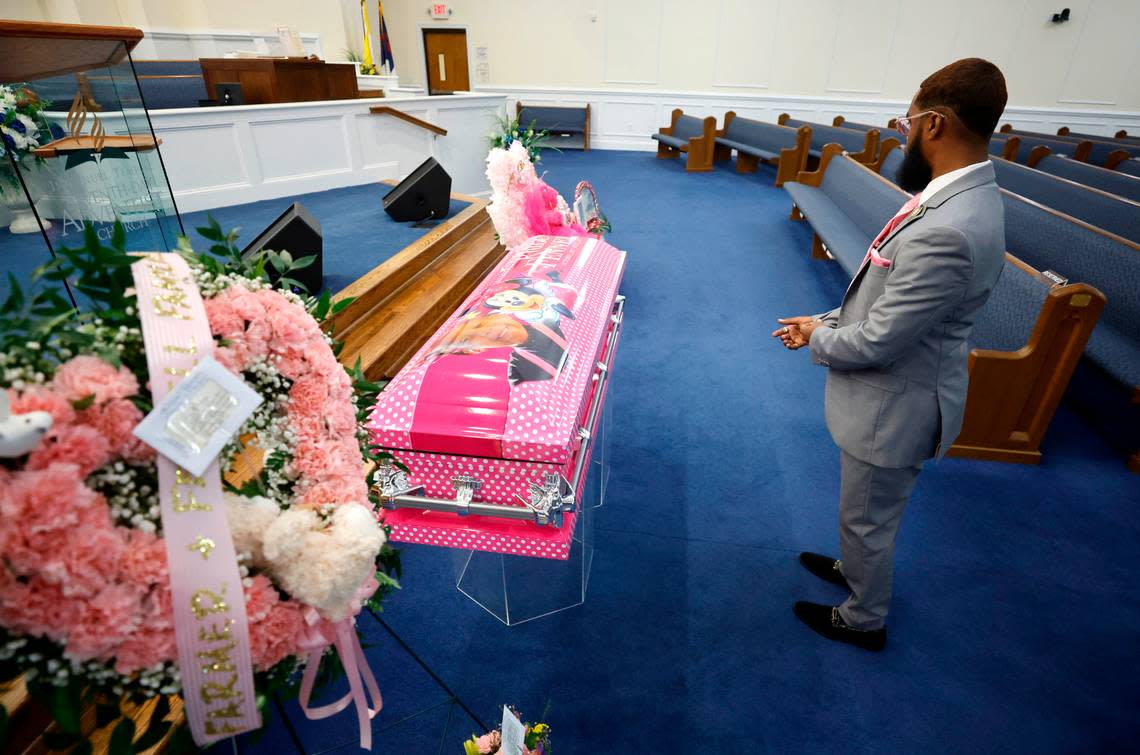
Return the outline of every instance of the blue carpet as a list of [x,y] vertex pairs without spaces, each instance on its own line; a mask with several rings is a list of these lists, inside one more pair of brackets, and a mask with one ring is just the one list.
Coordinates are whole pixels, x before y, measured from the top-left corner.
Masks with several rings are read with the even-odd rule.
[[[295,201],[300,202],[320,224],[324,242],[324,286],[335,293],[429,231],[430,227],[418,228],[411,223],[396,223],[382,210],[381,199],[388,187],[371,184],[183,214],[182,224],[195,249],[206,249],[211,244],[196,232],[195,228],[206,225],[208,216],[214,217],[224,230],[239,229],[238,248],[249,243]],[[0,265],[5,272],[11,271],[21,285],[26,285],[34,269],[51,259],[41,234],[13,234],[0,228]],[[128,231],[128,250],[161,249],[163,236],[152,222],[144,228]],[[54,221],[48,232],[53,244],[79,246],[82,242],[82,234],[76,225]],[[469,203],[451,200],[448,218],[462,210]],[[4,274],[0,279],[0,302],[6,297],[10,286]],[[176,224],[170,219],[171,231],[167,231],[171,238],[177,235]],[[109,238],[110,230],[101,223],[102,230]]]
[[926,468],[918,485],[899,541],[890,645],[880,656],[825,642],[797,623],[790,608],[795,599],[839,602],[841,592],[806,573],[794,558],[799,550],[837,551],[838,454],[823,423],[823,372],[803,352],[787,353],[769,337],[775,317],[824,311],[839,302],[848,280],[835,264],[811,260],[809,228],[788,220],[789,201],[769,170],[743,177],[723,168],[709,174],[684,174],[682,162],[658,161],[650,154],[595,151],[545,156],[548,180],[568,197],[579,178],[592,180],[615,229],[612,242],[629,250],[627,323],[612,388],[615,428],[610,498],[597,517],[599,546],[585,606],[509,629],[453,590],[450,554],[421,546],[405,547],[406,587],[391,603],[385,619],[484,721],[505,701],[538,713],[549,703],[559,753],[884,752],[1021,752],[1114,751],[1133,739],[1140,710],[1134,679],[1140,660],[1135,628],[1140,620],[1134,563],[1139,524],[1140,483],[1096,436],[1062,408],[1047,438],[1040,468],[952,459]]
[[[483,722],[494,722],[504,701],[535,717],[548,705],[558,754],[715,753],[1117,752],[1130,748],[1140,719],[1136,546],[1140,538],[1140,483],[1098,437],[1063,407],[1046,438],[1039,468],[953,459],[927,467],[920,479],[898,542],[889,646],[879,655],[825,642],[797,623],[790,607],[797,598],[838,603],[843,594],[799,568],[798,550],[837,550],[838,454],[825,428],[822,406],[825,373],[802,352],[787,353],[769,335],[776,317],[820,312],[838,303],[848,281],[836,264],[810,259],[810,229],[787,219],[790,203],[768,169],[746,177],[723,167],[710,174],[685,174],[682,162],[656,160],[652,154],[596,151],[545,155],[548,180],[569,198],[578,179],[590,179],[615,229],[611,242],[629,251],[626,327],[613,379],[613,470],[608,501],[596,516],[598,549],[585,605],[509,629],[454,589],[451,551],[406,545],[404,587],[387,605],[383,620],[440,679],[433,679],[373,617],[361,618],[387,704],[374,723],[377,753],[461,753],[460,741],[478,726],[455,698]],[[310,723],[288,702],[288,727],[279,716],[261,742],[241,749],[259,753],[355,751],[352,715]],[[375,228],[357,219],[376,212],[376,197],[365,191],[331,192],[322,224],[348,249],[369,249]],[[216,212],[223,224],[261,227],[287,199],[254,218],[239,208]]]

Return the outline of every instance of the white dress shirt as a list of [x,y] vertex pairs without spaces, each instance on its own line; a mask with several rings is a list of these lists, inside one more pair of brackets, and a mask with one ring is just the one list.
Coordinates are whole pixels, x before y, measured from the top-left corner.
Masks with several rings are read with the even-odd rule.
[[921,192],[919,204],[924,205],[933,198],[935,194],[959,178],[973,171],[979,170],[991,162],[987,160],[968,165],[941,175],[931,180],[923,191]]

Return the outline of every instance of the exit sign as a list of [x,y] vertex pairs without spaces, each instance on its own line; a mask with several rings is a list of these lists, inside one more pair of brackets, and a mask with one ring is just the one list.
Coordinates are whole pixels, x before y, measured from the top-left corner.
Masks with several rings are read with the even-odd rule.
[[447,19],[452,14],[446,3],[439,3],[430,5],[430,11],[432,19]]

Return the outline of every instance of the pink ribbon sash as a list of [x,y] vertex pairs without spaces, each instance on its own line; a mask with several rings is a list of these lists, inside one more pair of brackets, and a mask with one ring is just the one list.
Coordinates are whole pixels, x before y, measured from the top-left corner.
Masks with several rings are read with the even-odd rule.
[[[367,662],[355,631],[355,620],[351,617],[332,623],[322,620],[313,611],[309,621],[319,621],[324,625],[315,631],[320,636],[309,656],[303,673],[299,695],[299,703],[306,717],[312,720],[327,718],[344,710],[351,704],[355,705],[358,718],[361,748],[372,750],[371,721],[382,709],[383,702],[378,684]],[[338,653],[349,684],[349,692],[338,700],[321,706],[310,707],[311,695],[324,649],[329,643],[329,638]],[[365,694],[366,690],[375,707],[369,707]]]
[[[157,460],[162,523],[167,551],[179,662],[185,708],[195,743],[201,746],[262,726],[257,709],[244,592],[225,512],[219,466],[216,460],[197,479],[160,454]],[[176,253],[151,253],[132,265],[138,308],[146,350],[150,389],[156,406],[213,348],[213,340],[202,299],[185,261]]]

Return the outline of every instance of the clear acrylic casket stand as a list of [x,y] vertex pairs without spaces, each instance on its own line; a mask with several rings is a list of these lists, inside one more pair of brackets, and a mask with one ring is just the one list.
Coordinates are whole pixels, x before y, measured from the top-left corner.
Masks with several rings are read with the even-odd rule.
[[456,587],[508,626],[580,605],[585,597],[593,554],[593,519],[605,498],[609,469],[610,415],[606,398],[623,319],[625,298],[618,293],[626,254],[597,238],[534,237],[511,251],[388,384],[365,423],[375,446],[391,455],[380,463],[373,478],[393,540],[454,549]]
[[596,512],[604,503],[609,472],[610,404],[607,400],[597,423],[597,432],[583,488],[577,498],[577,517],[568,558],[564,560],[537,558],[475,550],[454,552],[455,577],[457,589],[509,627],[581,605],[585,601],[594,552],[593,526]]

